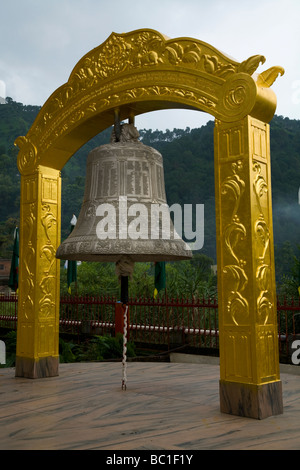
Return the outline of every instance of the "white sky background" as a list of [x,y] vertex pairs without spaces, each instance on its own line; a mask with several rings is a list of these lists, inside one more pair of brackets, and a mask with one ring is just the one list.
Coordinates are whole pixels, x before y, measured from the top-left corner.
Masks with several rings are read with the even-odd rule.
[[[277,107],[276,114],[293,119],[300,119],[300,0],[292,0],[129,0],[0,0],[0,97],[4,94],[24,104],[42,105],[57,88],[66,82],[73,68],[83,55],[104,42],[112,32],[123,33],[138,29],[151,28],[171,38],[189,37],[201,40],[211,45],[240,62],[255,54],[260,54],[266,56],[266,62],[256,71],[260,72],[276,65],[282,66],[285,70],[283,77],[278,77],[272,88],[277,96]],[[166,110],[138,116],[135,123],[138,128],[156,129],[191,128],[199,127],[214,117],[197,111],[179,110]]]

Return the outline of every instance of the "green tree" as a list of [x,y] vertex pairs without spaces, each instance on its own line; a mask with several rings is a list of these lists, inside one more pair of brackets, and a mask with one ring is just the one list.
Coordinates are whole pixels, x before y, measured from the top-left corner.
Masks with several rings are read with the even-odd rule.
[[290,250],[289,253],[291,257],[290,260],[289,271],[284,273],[281,278],[279,283],[277,289],[279,296],[289,298],[298,299],[300,296],[300,245],[298,245],[298,255],[291,255]]

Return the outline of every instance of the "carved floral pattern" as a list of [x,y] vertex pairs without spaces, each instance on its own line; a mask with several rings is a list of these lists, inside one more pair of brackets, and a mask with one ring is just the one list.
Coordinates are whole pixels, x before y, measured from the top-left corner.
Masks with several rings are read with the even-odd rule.
[[257,242],[257,258],[256,281],[259,291],[257,299],[257,305],[258,319],[260,324],[266,324],[268,321],[270,313],[272,312],[273,304],[270,299],[270,267],[266,260],[270,242],[270,230],[264,215],[261,202],[261,198],[267,195],[268,189],[267,183],[261,173],[261,165],[255,161],[253,163],[253,172],[257,174],[253,183],[253,187],[260,214],[254,225],[254,230]]
[[[240,64],[225,57],[218,51],[199,41],[188,39],[166,41],[160,34],[153,31],[140,31],[125,35],[118,35],[113,33],[104,44],[95,49],[81,59],[74,69],[67,84],[59,89],[48,105],[42,119],[45,125],[56,111],[64,107],[68,101],[79,93],[107,80],[129,71],[134,71],[143,68],[155,67],[160,65],[167,66],[182,66],[190,68],[225,79],[229,75],[238,71]],[[246,64],[243,70],[247,70]]]
[[21,310],[26,320],[31,319],[33,314],[34,303],[33,299],[34,293],[34,283],[35,279],[34,268],[36,255],[35,242],[33,239],[33,233],[36,220],[35,214],[36,208],[36,203],[26,205],[25,209],[23,210],[29,212],[24,214],[24,246],[23,264],[25,273],[22,277],[22,281],[21,289],[22,293],[21,302]]
[[170,40],[166,41],[160,34],[153,31],[139,31],[126,35],[120,35],[113,33],[104,44],[98,47],[91,56],[83,58],[76,66],[71,76],[70,83],[74,91],[78,90],[91,85],[96,81],[103,80],[132,69],[137,69],[143,67],[154,67],[160,64],[167,65],[185,65],[220,77],[224,77],[237,71],[239,64],[227,58],[217,51],[205,44],[192,39]]
[[99,98],[98,103],[95,102],[87,106],[73,112],[66,118],[64,116],[61,125],[57,125],[57,121],[47,127],[47,132],[42,132],[42,126],[37,129],[42,134],[41,136],[40,143],[44,150],[48,149],[53,144],[53,140],[63,134],[76,123],[92,114],[109,108],[118,106],[120,102],[126,103],[135,100],[140,100],[157,96],[168,96],[189,102],[191,106],[196,105],[200,105],[208,110],[212,109],[216,107],[216,102],[201,93],[193,92],[186,89],[180,88],[153,85],[146,87],[136,87],[125,90],[117,94],[108,95],[102,98]]
[[40,251],[41,267],[43,275],[39,285],[42,292],[42,295],[39,302],[40,315],[43,317],[47,317],[54,316],[55,306],[55,297],[53,294],[55,291],[54,287],[56,280],[56,268],[55,264],[56,260],[56,250],[51,239],[51,228],[56,225],[56,218],[52,211],[49,204],[43,204],[42,211],[41,223],[43,227],[45,235],[46,243],[41,247]]
[[[253,109],[256,93],[256,85],[251,76],[259,65],[266,60],[262,55],[254,55],[241,63],[236,62],[211,46],[198,40],[189,38],[167,39],[159,33],[150,29],[134,31],[126,34],[112,33],[105,42],[88,53],[76,64],[67,82],[55,91],[42,108],[27,137],[20,137],[15,143],[20,146],[19,167],[21,172],[28,172],[37,165],[41,155],[59,138],[68,132],[69,128],[89,118],[90,113],[99,113],[133,100],[147,101],[147,98],[170,96],[170,102],[176,101],[177,96],[186,105],[209,112],[216,117],[238,118],[246,106]],[[162,86],[160,82],[169,83],[169,75],[173,73],[172,79],[174,84],[174,74],[177,66],[180,73],[185,72],[182,84],[178,86]],[[159,86],[152,86],[154,81],[153,73],[161,73]],[[139,87],[137,77],[148,85]],[[150,77],[142,76],[150,73]]]
[[239,177],[238,173],[242,171],[243,167],[242,161],[240,159],[238,162],[234,162],[231,166],[233,174],[229,176],[222,182],[221,189],[221,194],[226,196],[230,190],[231,193],[235,202],[232,214],[232,220],[238,217],[236,215],[240,204],[240,200],[245,188],[245,182]]
[[33,168],[35,167],[37,160],[37,149],[33,142],[26,137],[22,136],[21,136],[16,139],[15,144],[19,146],[20,149],[18,157],[18,166],[21,173],[24,169]]
[[269,228],[266,222],[265,221],[263,216],[260,216],[258,220],[255,222],[254,229],[258,243],[259,257],[259,261],[262,262],[264,261],[269,244],[270,236]]
[[256,197],[257,203],[259,207],[260,211],[260,213],[263,217],[263,213],[260,200],[263,195],[268,192],[267,184],[264,178],[261,174],[261,166],[258,162],[254,162],[253,167],[253,171],[257,173],[257,175],[253,183],[254,190]]
[[240,176],[244,167],[240,160],[231,164],[232,174],[223,181],[221,187],[221,194],[228,197],[229,193],[233,196],[233,209],[230,223],[225,227],[224,234],[225,244],[227,251],[233,259],[235,264],[224,266],[223,273],[231,276],[232,280],[232,288],[228,296],[227,305],[227,310],[236,326],[244,321],[249,313],[249,305],[247,300],[242,294],[248,282],[248,278],[245,271],[246,261],[240,257],[237,248],[239,244],[247,235],[245,226],[240,221],[238,214],[241,198],[245,188],[245,182]]

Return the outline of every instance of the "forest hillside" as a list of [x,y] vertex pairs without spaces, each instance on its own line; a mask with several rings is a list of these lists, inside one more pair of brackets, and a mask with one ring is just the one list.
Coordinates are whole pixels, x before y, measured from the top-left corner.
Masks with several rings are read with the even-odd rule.
[[[176,129],[164,131],[139,129],[142,142],[159,150],[163,155],[166,191],[168,204],[204,204],[205,218],[205,238],[202,253],[216,260],[215,208],[214,193],[214,165],[213,136],[214,122],[210,121],[205,125],[196,129]],[[271,159],[273,216],[276,264],[277,276],[287,273],[293,255],[298,253],[297,246],[300,242],[300,207],[298,197],[300,182],[300,121],[276,116],[271,120]],[[26,134],[39,111],[40,107],[24,105],[7,98],[6,103],[0,106],[0,257],[10,257],[12,249],[14,228],[19,219],[20,187],[20,177],[17,165],[17,156],[18,150],[13,144],[17,137]],[[109,142],[111,129],[107,129],[83,146],[69,161],[62,170],[62,240],[69,234],[72,213],[78,216],[82,202],[85,182],[85,170],[87,154],[95,147]],[[138,128],[138,117],[136,124]]]

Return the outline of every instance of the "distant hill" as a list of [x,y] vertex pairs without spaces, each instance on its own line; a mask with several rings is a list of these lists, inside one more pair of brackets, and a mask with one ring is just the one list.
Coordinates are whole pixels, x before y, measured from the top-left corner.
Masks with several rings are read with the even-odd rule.
[[[183,204],[205,204],[205,242],[201,252],[216,259],[215,238],[214,163],[213,134],[214,122],[210,120],[207,124],[197,129],[176,129],[164,131],[140,129],[142,143],[152,146],[162,153],[164,161],[165,181],[168,204],[178,203]],[[274,235],[277,260],[282,257],[283,247],[293,253],[294,247],[300,243],[300,206],[298,202],[298,194],[300,183],[300,121],[276,116],[271,120],[271,164]],[[13,145],[16,137],[26,134],[41,108],[37,106],[26,106],[7,97],[7,104],[0,106],[0,196],[1,200],[0,215],[0,256],[8,256],[12,248],[11,239],[15,222],[19,217],[19,200],[20,178],[16,163],[18,150]],[[75,154],[62,170],[62,239],[69,234],[69,223],[74,212],[78,216],[82,202],[85,180],[86,157],[90,150],[109,141],[111,129],[107,129],[90,141]],[[276,261],[280,266],[285,263]]]

